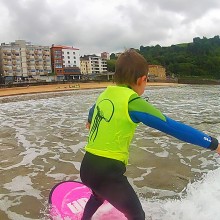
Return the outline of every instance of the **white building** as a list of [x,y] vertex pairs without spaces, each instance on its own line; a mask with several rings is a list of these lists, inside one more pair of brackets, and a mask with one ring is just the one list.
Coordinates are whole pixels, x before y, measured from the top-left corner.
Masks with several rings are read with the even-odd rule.
[[0,72],[6,80],[14,81],[27,78],[33,78],[38,79],[42,76],[47,76],[51,71],[51,63],[50,50],[49,46],[44,46],[34,45],[29,42],[22,40],[16,40],[16,41],[8,44],[2,43],[0,47]]
[[79,49],[78,49],[71,47],[63,47],[65,46],[62,47],[63,65],[66,67],[80,67],[80,60]]
[[53,71],[57,77],[58,78],[61,80],[64,79],[69,80],[76,79],[80,79],[80,74],[81,76],[80,69],[80,60],[79,49],[73,47],[67,46],[56,45],[52,45],[51,49],[52,67]]

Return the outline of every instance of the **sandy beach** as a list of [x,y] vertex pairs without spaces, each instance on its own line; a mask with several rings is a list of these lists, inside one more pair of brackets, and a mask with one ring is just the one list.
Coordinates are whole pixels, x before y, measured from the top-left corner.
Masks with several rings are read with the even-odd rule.
[[[10,96],[17,95],[32,94],[37,93],[56,92],[74,90],[86,89],[105,88],[110,85],[114,85],[114,83],[110,82],[103,82],[99,83],[93,82],[91,83],[79,83],[59,84],[47,85],[35,86],[31,85],[26,87],[21,87],[5,88],[1,88],[0,91],[0,97]],[[172,86],[179,85],[176,83],[161,83],[153,82],[149,82],[148,81],[147,86]]]

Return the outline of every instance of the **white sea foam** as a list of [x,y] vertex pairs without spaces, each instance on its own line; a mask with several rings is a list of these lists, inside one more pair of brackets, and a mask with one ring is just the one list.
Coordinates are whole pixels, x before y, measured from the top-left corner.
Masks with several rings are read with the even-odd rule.
[[216,169],[216,170],[208,172],[201,181],[198,181],[188,185],[186,188],[186,195],[179,200],[173,200],[162,203],[163,214],[161,219],[166,220],[193,220],[197,219],[204,220],[220,220],[219,214],[220,200],[220,168]]
[[10,190],[11,192],[12,193],[17,196],[20,195],[28,195],[36,197],[38,199],[42,199],[42,197],[40,195],[40,190],[34,189],[32,185],[34,185],[33,184],[30,177],[28,176],[18,176],[14,178],[13,177],[12,181],[3,185],[3,188]]
[[[219,220],[220,194],[220,168],[213,171],[209,171],[200,181],[188,184],[185,190],[180,195],[180,199],[158,200],[149,200],[141,199],[142,205],[145,211],[146,215],[146,219],[151,220],[193,220],[197,219],[202,220]],[[110,208],[109,206],[102,206],[97,212],[93,219],[96,220],[103,219],[101,216],[106,214],[106,212],[109,212]],[[106,220],[109,218],[105,218]]]

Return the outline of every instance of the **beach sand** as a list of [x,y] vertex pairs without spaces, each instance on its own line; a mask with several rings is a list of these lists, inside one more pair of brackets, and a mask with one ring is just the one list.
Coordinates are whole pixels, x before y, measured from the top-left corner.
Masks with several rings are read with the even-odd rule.
[[[66,91],[84,89],[90,89],[101,88],[105,88],[110,85],[114,85],[114,83],[110,82],[94,82],[90,83],[78,83],[60,84],[46,85],[36,86],[30,85],[26,87],[21,87],[5,88],[1,88],[0,91],[0,97],[10,96],[17,95],[31,94],[38,93],[55,92]],[[170,86],[179,85],[176,83],[161,83],[153,82],[149,82],[148,81],[147,86]]]

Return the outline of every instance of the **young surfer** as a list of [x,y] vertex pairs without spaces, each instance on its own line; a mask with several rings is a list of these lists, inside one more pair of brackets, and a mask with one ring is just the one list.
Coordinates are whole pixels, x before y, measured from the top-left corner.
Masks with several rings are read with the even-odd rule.
[[212,150],[216,150],[220,154],[220,145],[217,139],[212,137],[189,126],[171,119],[163,114],[145,100],[140,97],[144,92],[147,80],[148,68],[147,61],[139,54],[134,50],[128,50],[121,54],[116,63],[115,80],[117,86],[109,86],[98,98],[95,105],[90,109],[87,126],[90,128],[88,143],[85,148],[86,152],[81,165],[80,172],[81,179],[83,183],[92,189],[93,193],[86,205],[82,219],[89,220],[106,199],[109,202],[126,216],[128,220],[145,220],[145,215],[142,206],[134,190],[129,183],[126,176],[124,175],[129,157],[129,146],[137,126],[141,122],[148,126],[154,128],[188,143],[194,144]]

